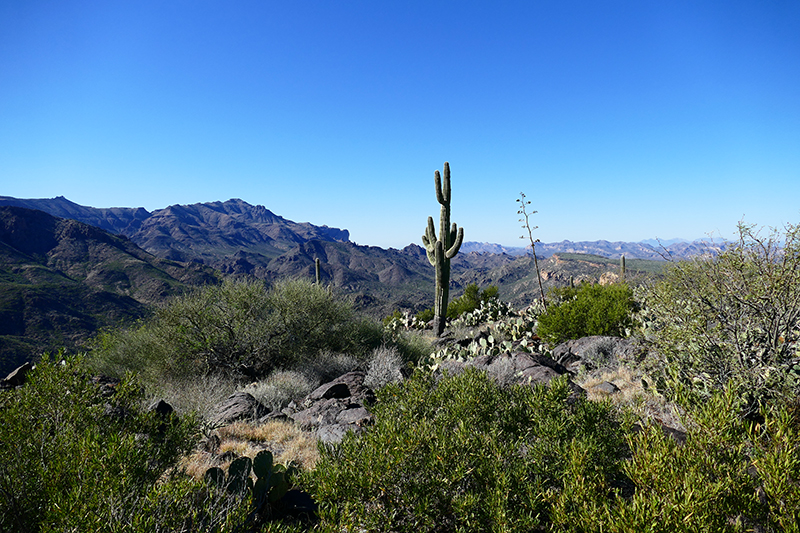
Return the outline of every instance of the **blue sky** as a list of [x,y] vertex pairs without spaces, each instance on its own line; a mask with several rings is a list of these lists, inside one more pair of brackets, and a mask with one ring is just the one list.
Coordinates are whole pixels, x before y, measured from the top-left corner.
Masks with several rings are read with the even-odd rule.
[[541,241],[702,237],[709,232],[730,237],[739,219],[764,226],[800,222],[800,3],[793,1],[604,1],[590,2],[282,1],[5,1],[0,1],[0,195],[30,198],[62,196],[94,207],[139,206],[152,210],[172,205],[241,198],[290,219],[350,229],[354,242],[390,248],[420,241],[429,214],[438,217],[432,174],[449,160],[453,178],[452,220],[465,228],[465,240],[522,246],[515,200],[521,190],[531,199]]

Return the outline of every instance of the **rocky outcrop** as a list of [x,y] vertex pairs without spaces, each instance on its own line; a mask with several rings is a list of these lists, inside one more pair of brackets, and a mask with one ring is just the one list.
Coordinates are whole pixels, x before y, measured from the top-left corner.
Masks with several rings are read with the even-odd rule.
[[251,394],[244,392],[236,392],[220,403],[215,406],[210,417],[211,424],[218,427],[227,425],[238,420],[256,420],[269,415],[269,409],[255,399]]
[[314,432],[322,442],[340,442],[346,433],[352,431],[358,433],[373,422],[373,416],[365,407],[375,400],[374,392],[364,385],[365,372],[355,371],[346,374],[329,383],[323,385],[313,391],[298,403],[293,403],[282,412],[301,427]]
[[621,361],[632,361],[640,357],[644,350],[634,340],[608,336],[591,336],[565,342],[555,347],[552,353],[552,358],[573,373],[577,373],[581,367],[589,371]]
[[551,358],[540,354],[519,351],[514,353],[508,353],[480,356],[466,361],[448,360],[443,362],[436,371],[439,375],[459,373],[468,367],[484,370],[500,384],[504,386],[515,384],[533,385],[542,384],[548,384],[555,378],[566,375],[574,396],[585,396],[585,391],[571,380],[567,368]]

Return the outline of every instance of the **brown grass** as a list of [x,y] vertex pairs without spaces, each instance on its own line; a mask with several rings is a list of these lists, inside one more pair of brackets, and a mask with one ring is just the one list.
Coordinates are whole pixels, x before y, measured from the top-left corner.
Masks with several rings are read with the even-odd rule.
[[202,477],[209,468],[215,466],[226,470],[232,460],[220,461],[220,456],[230,451],[237,457],[247,456],[253,458],[259,452],[266,449],[272,452],[276,463],[285,464],[293,462],[304,470],[310,470],[314,468],[319,459],[316,437],[307,432],[303,431],[290,422],[282,421],[271,421],[261,425],[254,425],[244,422],[237,422],[218,429],[217,434],[220,439],[219,449],[214,453],[202,450],[197,450],[183,461],[182,466],[187,473],[198,479]]
[[[607,399],[620,408],[630,408],[643,420],[654,420],[664,425],[680,430],[685,431],[682,409],[658,395],[649,390],[645,390],[642,384],[643,373],[625,365],[621,365],[615,369],[604,368],[586,375],[577,383],[587,391],[587,397],[591,400],[603,400]],[[620,390],[609,394],[598,389],[598,385],[609,382],[617,386]]]

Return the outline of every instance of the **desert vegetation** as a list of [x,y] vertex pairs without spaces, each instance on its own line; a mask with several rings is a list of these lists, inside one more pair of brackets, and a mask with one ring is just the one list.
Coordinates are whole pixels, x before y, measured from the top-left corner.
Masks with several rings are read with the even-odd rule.
[[[320,284],[294,280],[267,286],[260,282],[230,280],[176,297],[134,327],[102,333],[87,356],[45,359],[29,373],[26,385],[0,392],[0,531],[18,531],[799,531],[800,515],[799,291],[800,251],[797,226],[762,234],[753,226],[740,225],[739,240],[720,253],[669,265],[661,277],[599,284],[584,283],[548,291],[546,311],[539,298],[519,310],[500,299],[495,289],[472,286],[449,304],[457,308],[443,336],[399,315],[383,323],[359,315],[346,297]],[[347,433],[340,443],[316,443],[314,435],[286,420],[242,421],[220,427],[211,425],[210,406],[234,392],[247,392],[272,413],[304,399],[321,384],[353,369],[363,372],[365,384],[377,394],[367,405],[373,420],[363,431]],[[281,512],[287,490],[302,490],[317,503],[317,511],[300,518]],[[514,365],[523,358],[542,363],[560,376],[534,382]],[[579,357],[570,342],[596,335]],[[157,398],[165,398],[177,411],[158,410]],[[117,377],[120,381],[98,382],[98,374]]]

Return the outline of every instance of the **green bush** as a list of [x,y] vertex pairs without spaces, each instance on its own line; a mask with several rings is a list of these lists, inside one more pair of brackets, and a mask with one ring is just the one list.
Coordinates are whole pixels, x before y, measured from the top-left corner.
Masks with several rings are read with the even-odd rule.
[[619,460],[625,452],[623,432],[614,410],[606,403],[571,398],[566,380],[556,380],[550,388],[519,386],[503,389],[481,372],[470,369],[458,376],[439,379],[419,372],[403,383],[388,385],[379,391],[374,424],[363,436],[348,435],[339,447],[321,447],[322,459],[307,480],[321,508],[324,531],[529,531],[546,526],[553,505],[571,478],[589,479],[598,493],[611,495],[611,486],[619,475]]
[[302,280],[280,282],[268,290],[261,282],[227,281],[218,286],[208,286],[172,300],[156,312],[155,316],[132,329],[107,332],[99,336],[90,355],[91,361],[97,371],[113,375],[122,375],[126,371],[135,371],[151,382],[157,382],[164,376],[188,376],[222,374],[264,377],[274,370],[299,370],[312,363],[322,351],[350,354],[363,362],[373,349],[387,341],[381,323],[356,315],[350,301],[336,295],[331,289]]
[[707,256],[674,264],[668,270],[663,281],[654,285],[644,296],[643,323],[645,337],[652,342],[658,357],[655,370],[662,385],[674,394],[682,390],[707,398],[713,390],[720,390],[730,383],[746,400],[751,411],[770,398],[796,396],[800,382],[800,233],[799,226],[787,226],[784,234],[774,230],[764,237],[752,226],[739,224],[739,241],[729,244],[716,258]]
[[156,531],[145,524],[157,523],[162,531],[192,515],[186,507],[195,506],[194,512],[207,511],[220,502],[197,504],[202,487],[173,470],[179,458],[190,450],[197,441],[197,424],[192,416],[162,418],[142,406],[142,390],[132,381],[126,378],[110,396],[87,378],[81,359],[70,359],[60,365],[45,357],[28,376],[28,383],[16,390],[0,391],[0,531]]
[[[447,312],[447,316],[448,320],[452,320],[467,313],[469,313],[479,308],[482,303],[487,303],[498,300],[498,288],[495,286],[490,286],[483,290],[480,289],[477,284],[470,284],[465,289],[463,295],[449,302]],[[416,318],[421,322],[426,323],[433,319],[434,313],[434,309],[430,308],[417,313]]]
[[545,312],[538,317],[537,334],[550,344],[557,344],[569,340],[594,335],[625,336],[627,329],[633,326],[632,315],[636,308],[632,290],[625,284],[611,284],[607,285],[591,284],[583,284],[578,287],[565,287],[551,291],[551,295],[561,301],[556,305],[550,305]]
[[701,531],[728,532],[763,531],[800,532],[800,410],[784,407],[762,412],[765,422],[757,424],[740,417],[741,401],[731,387],[711,395],[705,404],[688,407],[687,422],[690,428],[683,443],[668,435],[658,423],[647,424],[640,430],[627,434],[631,457],[620,464],[629,483],[615,498],[607,498],[580,478],[571,478],[552,509],[550,531],[648,532]]

